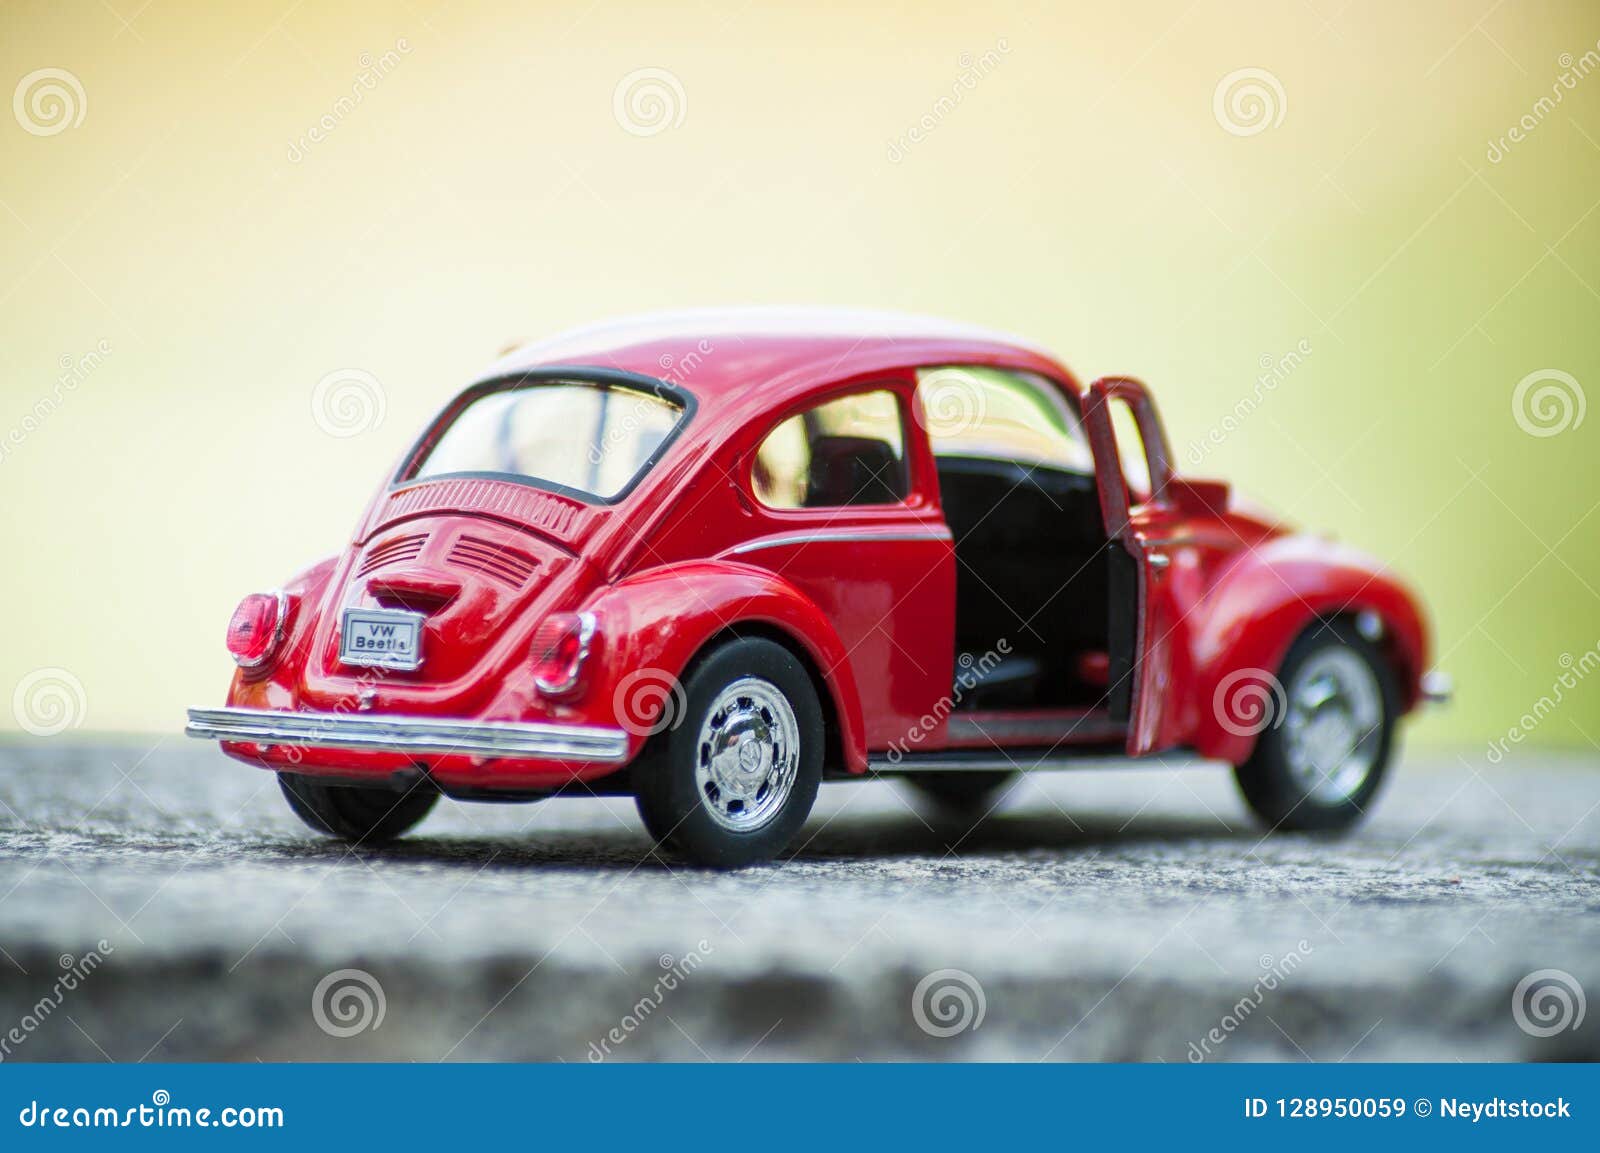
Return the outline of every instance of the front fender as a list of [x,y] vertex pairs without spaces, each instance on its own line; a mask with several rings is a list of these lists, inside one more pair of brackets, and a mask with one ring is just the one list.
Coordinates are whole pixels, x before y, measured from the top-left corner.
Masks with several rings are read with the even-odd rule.
[[1277,676],[1290,646],[1310,624],[1331,617],[1373,613],[1383,628],[1378,643],[1394,667],[1404,710],[1421,700],[1420,681],[1427,668],[1429,636],[1418,599],[1406,585],[1375,560],[1351,548],[1311,535],[1280,537],[1244,554],[1220,576],[1205,598],[1208,609],[1193,636],[1198,713],[1192,744],[1200,754],[1238,764],[1249,757],[1256,735],[1224,726],[1226,711],[1218,706],[1217,696],[1229,676],[1252,668]]
[[586,698],[586,712],[597,721],[606,712],[634,736],[633,752],[660,723],[661,712],[694,657],[719,633],[740,626],[774,630],[798,645],[819,672],[836,717],[846,769],[857,774],[867,769],[862,707],[847,652],[827,617],[792,584],[772,572],[729,561],[699,561],[645,570],[603,590],[587,607],[596,614],[602,647]]

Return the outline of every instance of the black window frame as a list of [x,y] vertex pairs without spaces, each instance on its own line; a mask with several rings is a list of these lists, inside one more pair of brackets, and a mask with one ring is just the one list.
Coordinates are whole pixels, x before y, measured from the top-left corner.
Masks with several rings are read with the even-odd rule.
[[[423,484],[455,479],[487,479],[516,484],[562,495],[588,505],[613,506],[622,502],[649,476],[694,417],[698,406],[696,396],[680,386],[659,379],[619,369],[582,365],[555,365],[516,372],[481,381],[463,390],[440,412],[406,453],[389,486],[390,493]],[[608,497],[526,474],[489,470],[464,470],[421,477],[414,475],[427,455],[466,408],[484,397],[533,385],[558,383],[590,384],[645,394],[678,406],[681,414],[675,425],[622,489]]]

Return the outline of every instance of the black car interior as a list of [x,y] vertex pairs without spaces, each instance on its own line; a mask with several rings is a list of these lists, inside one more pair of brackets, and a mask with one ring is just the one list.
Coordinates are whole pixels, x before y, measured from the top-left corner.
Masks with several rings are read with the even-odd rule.
[[906,495],[905,463],[891,444],[881,439],[859,436],[819,435],[811,439],[804,507],[844,507],[862,505],[894,504]]
[[[956,550],[956,660],[953,699],[957,711],[1108,707],[1114,720],[1127,718],[1138,575],[1127,553],[1107,539],[1093,471],[986,456],[940,453],[935,456],[940,499]],[[898,446],[876,437],[824,433],[813,411],[804,415],[808,448],[801,507],[826,508],[892,504],[905,498],[909,488],[908,465]]]
[[[941,456],[937,461],[941,503],[954,538],[958,564],[956,616],[958,709],[1085,707],[1103,704],[1108,687],[1111,580],[1113,568],[1094,475],[1059,468],[973,457]],[[995,663],[992,656],[1003,638],[1011,651]]]

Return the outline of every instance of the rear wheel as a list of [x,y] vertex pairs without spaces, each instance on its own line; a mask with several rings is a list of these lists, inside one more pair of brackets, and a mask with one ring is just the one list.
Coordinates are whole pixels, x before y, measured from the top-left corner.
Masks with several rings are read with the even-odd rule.
[[425,818],[437,802],[438,794],[420,786],[404,793],[387,789],[328,785],[308,775],[283,772],[278,774],[279,784],[290,807],[308,826],[319,832],[356,843],[373,844],[395,839],[412,829]]
[[718,648],[695,668],[686,682],[681,720],[652,739],[652,747],[633,769],[637,807],[648,830],[663,845],[696,863],[720,867],[737,867],[773,858],[789,844],[810,812],[820,782],[823,756],[823,714],[809,676],[796,657],[778,644],[759,638],[742,638]]
[[1337,830],[1359,821],[1381,785],[1388,766],[1399,699],[1394,673],[1380,652],[1354,629],[1342,623],[1315,627],[1293,644],[1281,669],[1282,693],[1272,702],[1268,727],[1260,733],[1250,759],[1236,768],[1236,779],[1250,807],[1274,830]]
[[1011,772],[969,771],[929,771],[906,774],[905,781],[914,791],[930,800],[941,809],[955,815],[985,814],[997,804],[1003,791],[1015,780],[1016,774]]

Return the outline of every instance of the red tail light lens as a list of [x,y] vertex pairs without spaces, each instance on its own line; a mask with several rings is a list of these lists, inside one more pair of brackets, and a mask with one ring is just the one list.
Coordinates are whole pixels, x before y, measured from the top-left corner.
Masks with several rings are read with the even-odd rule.
[[531,652],[535,685],[543,694],[554,696],[569,694],[579,687],[586,662],[594,644],[596,621],[593,613],[556,613],[544,619],[535,631]]
[[282,640],[288,609],[287,597],[282,592],[250,594],[240,602],[229,623],[226,642],[228,650],[241,668],[256,668],[267,662],[274,654]]

